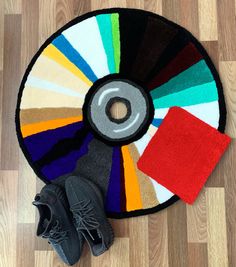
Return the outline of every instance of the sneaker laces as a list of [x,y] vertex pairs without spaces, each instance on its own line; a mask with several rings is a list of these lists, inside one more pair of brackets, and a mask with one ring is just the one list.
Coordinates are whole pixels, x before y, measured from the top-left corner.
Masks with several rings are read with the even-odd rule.
[[49,233],[48,237],[50,242],[58,244],[62,242],[67,239],[68,239],[68,235],[67,237],[68,231],[63,231],[61,228],[59,221],[57,219],[56,223],[49,232]]
[[77,231],[81,231],[83,230],[87,231],[90,237],[94,240],[93,236],[91,235],[90,230],[97,229],[99,226],[100,225],[96,219],[93,211],[93,207],[91,204],[91,200],[83,200],[75,204],[71,207],[71,211],[73,214],[74,219],[76,223],[76,227]]

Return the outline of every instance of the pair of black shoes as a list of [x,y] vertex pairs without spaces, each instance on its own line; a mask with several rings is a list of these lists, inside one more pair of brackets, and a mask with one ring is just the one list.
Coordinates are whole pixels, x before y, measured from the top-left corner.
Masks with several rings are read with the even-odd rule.
[[33,205],[37,207],[39,211],[40,218],[37,230],[37,236],[40,236],[49,240],[49,242],[60,257],[66,264],[71,265],[75,264],[80,258],[85,239],[87,241],[94,256],[98,256],[107,250],[113,242],[114,236],[112,228],[105,215],[103,203],[103,198],[100,191],[93,183],[81,177],[71,176],[65,181],[65,192],[61,186],[51,184],[44,186],[40,193],[36,195]]

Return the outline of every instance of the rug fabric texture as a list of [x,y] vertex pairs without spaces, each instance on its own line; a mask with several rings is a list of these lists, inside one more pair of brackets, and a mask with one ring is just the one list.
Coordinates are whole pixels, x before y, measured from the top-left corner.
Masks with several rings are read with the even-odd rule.
[[230,142],[230,137],[219,132],[215,129],[179,107],[172,107],[163,121],[159,129],[149,143],[138,162],[138,168],[177,195],[187,203],[192,204],[197,197],[202,188],[226,149]]
[[[223,151],[222,136],[215,131],[225,132],[226,112],[222,86],[217,72],[207,53],[198,40],[187,30],[159,15],[142,10],[118,8],[94,11],[75,18],[47,39],[32,59],[24,75],[19,91],[16,112],[16,130],[20,146],[25,156],[36,175],[46,183],[54,183],[63,186],[69,175],[82,176],[94,182],[100,189],[104,198],[105,211],[109,217],[120,218],[147,214],[162,210],[180,199],[175,195],[182,190],[188,199],[190,192],[194,198]],[[210,126],[206,127],[190,118],[184,126],[178,115],[174,124],[177,128],[171,129],[164,121],[169,109],[175,106],[182,108]],[[110,106],[118,97],[128,108],[127,116],[119,121],[112,119],[109,114]],[[171,130],[162,135],[162,123]],[[137,162],[141,156],[140,164],[145,172],[138,169]],[[153,136],[164,135],[162,141]],[[190,185],[190,180],[194,177],[196,184]],[[203,136],[210,131],[210,139]],[[158,146],[162,144],[162,149],[156,149],[156,141]],[[151,160],[151,164],[147,167],[147,160]],[[184,141],[180,139],[187,135]],[[189,171],[186,166],[191,166]]]

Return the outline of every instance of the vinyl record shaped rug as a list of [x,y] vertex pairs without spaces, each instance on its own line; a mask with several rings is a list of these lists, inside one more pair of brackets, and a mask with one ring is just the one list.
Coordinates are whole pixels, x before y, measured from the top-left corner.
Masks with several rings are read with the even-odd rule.
[[[220,131],[224,131],[226,114],[222,87],[217,73],[210,59],[202,46],[188,31],[176,24],[158,15],[140,10],[118,8],[95,11],[79,17],[70,22],[50,37],[37,52],[27,69],[20,88],[16,113],[16,127],[20,145],[28,161],[39,178],[48,183],[61,181],[72,174],[80,175],[95,182],[103,193],[107,215],[111,217],[120,218],[145,214],[161,210],[176,201],[178,197],[156,182],[152,177],[148,177],[137,168],[137,161],[162,122],[169,108],[173,106],[181,107]],[[114,118],[111,113],[111,108],[116,101],[125,105],[126,113],[122,118]]]

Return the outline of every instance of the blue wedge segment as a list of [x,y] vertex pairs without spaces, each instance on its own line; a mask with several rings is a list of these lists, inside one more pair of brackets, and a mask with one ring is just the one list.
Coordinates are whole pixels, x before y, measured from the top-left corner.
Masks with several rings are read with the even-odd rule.
[[87,78],[93,82],[94,82],[98,79],[88,64],[81,56],[78,52],[78,51],[73,48],[73,47],[63,35],[59,35],[58,37],[53,40],[52,44],[62,53],[76,66],[87,76]]

